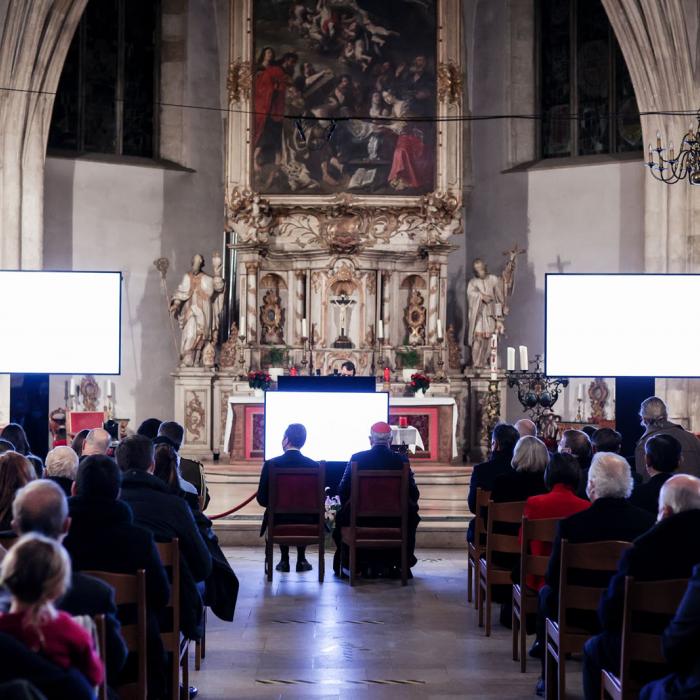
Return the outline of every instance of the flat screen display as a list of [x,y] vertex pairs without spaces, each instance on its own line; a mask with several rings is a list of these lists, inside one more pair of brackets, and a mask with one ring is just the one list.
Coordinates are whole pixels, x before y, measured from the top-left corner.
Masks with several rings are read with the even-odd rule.
[[700,298],[700,275],[668,274],[547,274],[545,281],[546,314],[545,321],[545,371],[549,376],[612,377],[700,377],[700,325],[697,321],[697,305]]
[[87,374],[120,374],[121,273],[112,272],[0,271],[0,327],[3,339],[0,345],[0,373]]
[[302,450],[305,455],[315,460],[338,461],[347,461],[352,454],[370,448],[368,439],[371,424],[388,420],[388,392],[369,393],[311,392],[286,392],[265,392],[265,459],[269,459],[282,453],[281,441],[285,430],[290,423],[301,423],[307,428],[307,441]]

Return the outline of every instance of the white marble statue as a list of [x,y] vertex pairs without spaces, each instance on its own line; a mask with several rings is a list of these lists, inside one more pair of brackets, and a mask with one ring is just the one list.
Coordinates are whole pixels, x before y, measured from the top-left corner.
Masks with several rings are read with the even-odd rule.
[[176,318],[182,331],[180,345],[180,366],[190,367],[213,366],[215,358],[215,345],[217,340],[220,316],[223,306],[225,285],[222,275],[222,260],[219,253],[214,253],[212,260],[213,268],[213,276],[203,272],[204,258],[199,253],[193,256],[191,270],[184,275],[180,284],[173,295],[170,305],[170,312]]

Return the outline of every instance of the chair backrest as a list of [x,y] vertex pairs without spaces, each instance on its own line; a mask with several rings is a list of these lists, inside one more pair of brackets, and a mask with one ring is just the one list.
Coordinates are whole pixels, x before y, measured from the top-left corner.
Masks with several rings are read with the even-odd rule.
[[104,678],[102,683],[98,689],[98,700],[108,700],[107,679],[107,661],[106,638],[106,620],[104,614],[97,614],[93,619],[96,629],[97,649],[104,668]]
[[520,544],[517,531],[512,534],[504,534],[494,531],[500,524],[520,524],[522,520],[522,515],[525,505],[525,501],[499,503],[489,500],[488,505],[486,552],[486,561],[489,566],[493,565],[493,554],[520,554]]
[[131,697],[146,700],[147,689],[146,670],[147,666],[146,619],[146,570],[140,569],[134,574],[122,574],[100,571],[86,570],[82,573],[101,579],[113,588],[116,606],[136,606],[136,623],[121,621],[121,633],[128,651],[135,654],[137,658],[137,682],[127,687],[120,686],[120,697],[123,689]]
[[169,628],[161,623],[161,638],[166,651],[175,654],[176,658],[179,650],[180,638],[180,561],[179,542],[178,538],[174,538],[168,542],[156,542],[156,547],[162,563],[170,580],[170,596],[165,609],[166,619],[172,621]]
[[484,517],[484,513],[487,509],[491,496],[491,492],[477,487],[475,513],[474,545],[478,546],[482,544],[482,540],[485,540],[487,525]]
[[351,527],[355,525],[357,518],[375,517],[385,517],[406,519],[408,505],[408,479],[409,467],[408,463],[404,463],[401,469],[359,469],[357,462],[351,462]]
[[271,466],[269,473],[268,525],[271,531],[275,529],[275,516],[280,514],[313,515],[317,516],[320,532],[325,526],[325,461],[320,461],[318,467],[300,467],[288,468]]
[[[570,543],[566,540],[561,541],[561,551],[559,601],[559,623],[560,633],[578,634],[582,633],[589,634],[591,630],[584,630],[568,623],[568,619],[571,611],[581,611],[596,612],[602,595],[609,581],[617,570],[619,561],[624,551],[630,547],[632,543],[620,541],[604,541],[589,543]],[[586,585],[576,584],[571,581],[572,570],[591,572],[599,572],[600,578],[595,585]]]
[[[647,679],[639,680],[635,678],[633,665],[642,664],[665,664],[660,631],[665,627],[674,615],[687,588],[688,579],[663,580],[650,582],[644,581],[636,581],[631,577],[625,577],[625,598],[622,629],[621,666],[620,680],[625,697],[635,697]],[[644,629],[643,622],[649,615],[653,616],[655,631]]]
[[550,557],[550,554],[537,554],[532,552],[532,541],[553,544],[560,518],[540,519],[531,520],[523,515],[521,529],[521,546],[520,579],[522,585],[525,581],[527,576],[545,577]]

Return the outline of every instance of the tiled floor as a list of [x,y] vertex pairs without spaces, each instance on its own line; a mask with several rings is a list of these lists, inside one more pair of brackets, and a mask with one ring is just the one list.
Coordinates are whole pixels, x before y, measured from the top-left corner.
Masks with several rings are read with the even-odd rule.
[[[535,662],[528,663],[528,674],[519,673],[519,665],[511,660],[510,632],[496,625],[490,639],[477,627],[476,612],[466,602],[466,556],[462,550],[419,550],[419,562],[407,587],[401,588],[400,582],[380,580],[359,582],[355,589],[333,577],[328,556],[326,570],[331,572],[323,585],[317,582],[315,552],[309,552],[314,571],[304,574],[277,574],[270,585],[264,580],[262,548],[233,548],[225,550],[240,580],[241,588],[234,623],[224,623],[209,615],[206,658],[200,672],[191,672],[191,682],[199,687],[202,700],[258,698],[491,698],[502,700],[532,697],[539,668]],[[580,683],[579,664],[571,661],[567,681],[571,690],[578,693]]]

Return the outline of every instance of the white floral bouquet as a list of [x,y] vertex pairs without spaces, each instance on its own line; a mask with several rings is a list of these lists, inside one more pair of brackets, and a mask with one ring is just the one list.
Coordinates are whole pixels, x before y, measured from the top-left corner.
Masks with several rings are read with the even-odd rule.
[[325,524],[328,532],[332,532],[335,522],[336,515],[341,506],[341,504],[339,496],[330,496],[330,488],[326,487],[325,491],[326,495],[325,500]]

